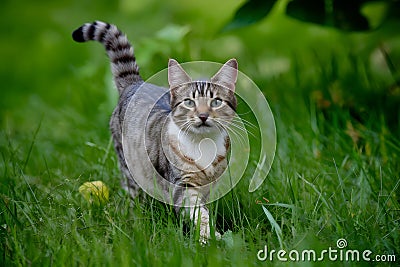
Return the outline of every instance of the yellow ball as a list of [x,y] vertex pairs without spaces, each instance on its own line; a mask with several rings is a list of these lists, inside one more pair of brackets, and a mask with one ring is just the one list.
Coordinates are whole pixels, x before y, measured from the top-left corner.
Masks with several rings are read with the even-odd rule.
[[93,181],[89,182],[86,182],[82,185],[79,187],[79,191],[86,200],[91,204],[98,205],[96,206],[104,205],[107,201],[108,203],[109,195],[109,191],[107,186],[101,181]]

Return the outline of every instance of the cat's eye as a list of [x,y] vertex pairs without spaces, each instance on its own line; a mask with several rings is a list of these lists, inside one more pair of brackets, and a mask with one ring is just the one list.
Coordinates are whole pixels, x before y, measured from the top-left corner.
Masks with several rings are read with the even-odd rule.
[[214,108],[217,107],[221,106],[222,102],[222,100],[218,99],[213,99],[210,104],[210,106]]
[[195,106],[195,102],[191,99],[185,99],[184,102],[185,106],[189,107],[190,108],[196,107]]

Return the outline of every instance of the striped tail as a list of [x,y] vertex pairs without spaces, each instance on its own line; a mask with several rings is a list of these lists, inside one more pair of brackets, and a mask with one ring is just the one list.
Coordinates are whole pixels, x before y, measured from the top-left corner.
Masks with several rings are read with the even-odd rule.
[[138,82],[143,81],[139,74],[139,68],[136,63],[133,48],[129,42],[125,34],[124,34],[114,25],[98,21],[93,22],[95,23],[87,23],[82,26],[73,32],[72,37],[77,42],[84,42],[94,40],[103,44],[111,62],[112,72],[114,79],[114,81],[120,94],[124,91],[124,89]]

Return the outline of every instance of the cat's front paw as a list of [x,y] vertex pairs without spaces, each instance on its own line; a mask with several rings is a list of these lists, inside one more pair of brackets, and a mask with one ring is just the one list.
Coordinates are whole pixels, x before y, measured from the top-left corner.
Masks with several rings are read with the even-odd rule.
[[[200,236],[199,240],[200,244],[205,245],[209,242],[207,241],[210,240],[212,238],[210,234],[209,226],[208,225],[204,227],[201,227],[200,230]],[[215,233],[215,239],[218,240],[216,241],[221,240],[222,237],[220,233],[216,232]]]
[[217,241],[218,241],[222,239],[222,235],[218,232],[215,232],[215,236]]

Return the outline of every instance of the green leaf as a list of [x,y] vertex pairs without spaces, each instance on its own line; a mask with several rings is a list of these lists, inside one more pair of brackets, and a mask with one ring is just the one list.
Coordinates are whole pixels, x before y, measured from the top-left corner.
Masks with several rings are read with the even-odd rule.
[[328,1],[314,0],[294,0],[288,4],[286,10],[286,14],[298,20],[327,26],[335,27],[341,30],[350,31],[362,31],[370,29],[368,20],[361,12],[361,8],[364,3],[371,0],[354,0],[350,1],[346,0],[332,0]]
[[354,0],[350,1],[346,0],[334,0],[333,3],[333,16],[334,26],[342,30],[353,31],[362,31],[370,29],[368,20],[361,12],[361,7],[364,3],[368,1],[362,0]]
[[287,4],[286,10],[286,14],[292,17],[301,21],[314,23],[319,24],[325,24],[326,20],[325,5],[324,1],[318,0],[294,0]]
[[221,31],[224,32],[240,28],[251,25],[261,20],[268,15],[272,8],[276,2],[276,0],[249,0],[242,5],[236,12],[232,20],[226,25],[225,25]]

